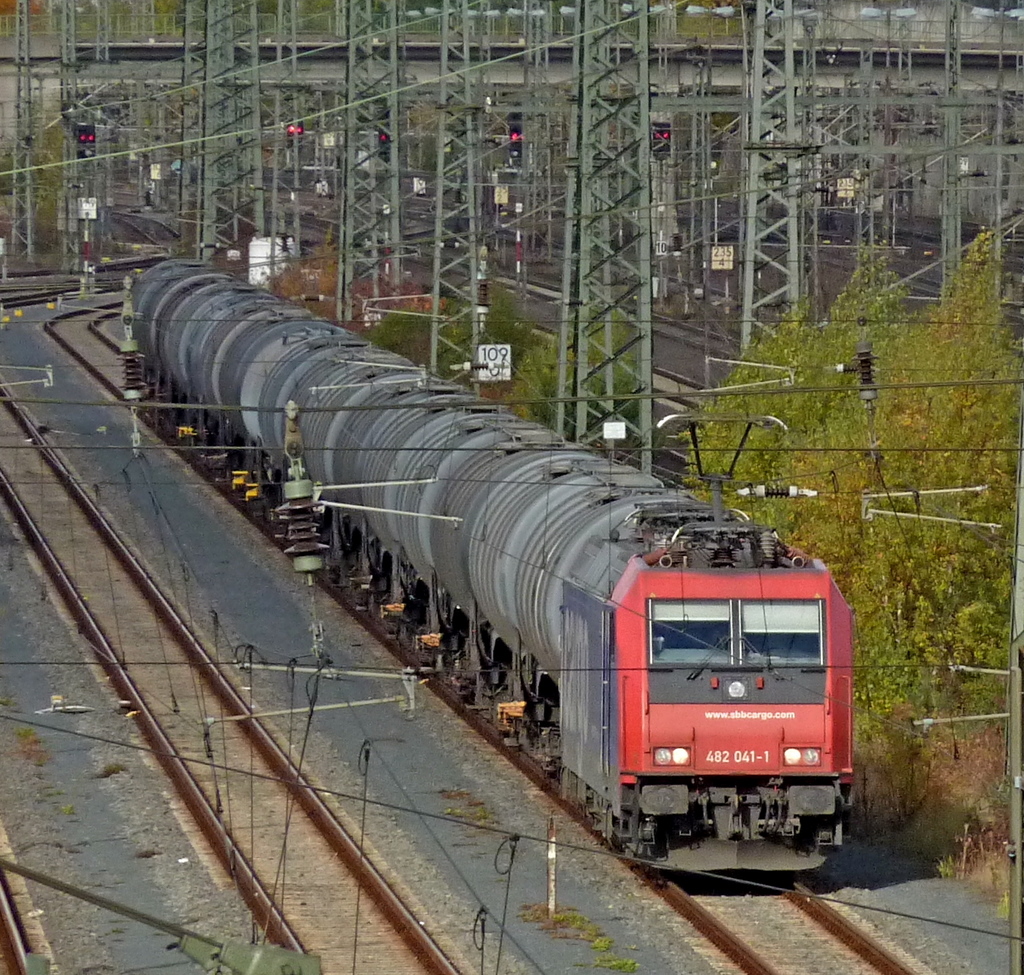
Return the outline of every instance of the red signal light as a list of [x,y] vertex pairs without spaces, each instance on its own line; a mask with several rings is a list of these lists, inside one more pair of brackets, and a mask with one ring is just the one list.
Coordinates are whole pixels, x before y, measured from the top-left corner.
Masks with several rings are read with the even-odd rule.
[[300,123],[292,123],[287,125],[287,134],[290,136],[296,136],[304,133],[304,126]]

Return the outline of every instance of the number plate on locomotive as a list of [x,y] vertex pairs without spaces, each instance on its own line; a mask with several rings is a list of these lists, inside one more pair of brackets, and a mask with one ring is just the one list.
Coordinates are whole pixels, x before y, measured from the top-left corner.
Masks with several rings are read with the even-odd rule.
[[770,754],[767,750],[763,751],[744,749],[738,749],[730,750],[725,749],[721,750],[711,750],[706,753],[705,762],[709,764],[741,764],[768,763],[770,759]]

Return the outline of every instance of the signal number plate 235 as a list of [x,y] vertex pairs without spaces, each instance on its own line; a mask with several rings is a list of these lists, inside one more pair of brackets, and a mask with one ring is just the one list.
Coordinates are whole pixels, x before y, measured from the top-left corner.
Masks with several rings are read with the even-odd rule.
[[706,753],[705,760],[706,764],[731,765],[736,765],[762,763],[767,763],[771,760],[768,750],[761,751],[749,749],[723,749],[721,750],[710,750]]

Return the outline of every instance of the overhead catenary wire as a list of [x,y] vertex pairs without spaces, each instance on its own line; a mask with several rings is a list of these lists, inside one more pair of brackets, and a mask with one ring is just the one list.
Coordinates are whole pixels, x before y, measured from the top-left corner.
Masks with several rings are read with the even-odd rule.
[[[543,835],[533,835],[520,831],[512,831],[495,825],[404,806],[384,800],[369,798],[366,804],[394,813],[404,813],[464,827],[504,838],[518,837],[520,844],[524,841],[539,844],[545,849],[550,841],[545,830]],[[994,931],[969,925],[857,902],[846,901],[839,897],[810,894],[816,899],[826,903],[855,908],[877,914],[933,924],[951,929],[998,938],[1004,941],[1022,941],[1022,937],[1002,931]],[[70,735],[76,738],[121,748],[138,753],[153,755],[158,753],[144,745],[35,721],[19,715],[10,715],[0,712],[0,721],[12,722],[43,731]],[[609,848],[570,842],[556,838],[555,843],[560,849],[614,859],[624,863],[657,868],[658,864],[619,853]],[[713,871],[679,869],[678,873],[711,878],[742,887],[750,887],[770,893],[786,893],[788,889],[769,883],[740,878]],[[362,801],[358,794],[320,787],[308,786],[321,795],[356,802]],[[207,760],[186,756],[181,761],[205,767],[212,764]],[[245,770],[223,765],[221,773],[246,774]]]

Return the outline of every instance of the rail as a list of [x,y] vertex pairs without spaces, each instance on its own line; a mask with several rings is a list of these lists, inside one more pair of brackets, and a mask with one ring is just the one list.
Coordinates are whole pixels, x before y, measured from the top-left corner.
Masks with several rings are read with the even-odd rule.
[[[240,722],[250,742],[357,881],[428,972],[438,975],[459,975],[457,969],[350,834],[342,826],[325,801],[259,721],[253,718],[250,706],[221,671],[186,623],[60,458],[36,428],[24,409],[7,397],[2,401],[28,436],[39,445],[41,455],[98,534],[103,538],[113,555],[143,593],[190,661],[209,683],[225,713],[251,719]],[[99,657],[119,694],[140,712],[141,725],[157,757],[175,753],[128,677],[120,667],[109,641],[89,612],[69,576],[40,533],[9,482],[0,471],[0,495],[9,501],[18,521],[46,567],[87,639],[103,649]],[[302,950],[268,894],[259,887],[255,873],[251,871],[244,894],[256,918],[275,918],[267,934],[286,947]],[[168,766],[173,781],[181,782],[188,770],[179,758]],[[223,843],[213,842],[214,848],[236,866],[241,851],[222,849]],[[58,317],[59,321],[83,315],[81,310],[66,312]],[[199,823],[209,823],[209,817],[196,805]],[[219,822],[212,837],[225,838]]]
[[887,949],[874,940],[825,901],[815,896],[804,886],[796,884],[796,890],[784,894],[785,898],[795,905],[809,917],[876,970],[881,975],[915,975],[914,970],[906,965]]
[[[781,975],[781,971],[691,896],[641,863],[633,867],[637,875],[746,975]],[[785,896],[831,936],[853,951],[881,975],[915,975],[914,971],[834,909],[802,888]],[[429,681],[430,689],[464,721],[500,752],[576,821],[596,834],[577,808],[560,795],[557,786],[537,761],[505,743],[504,735],[480,714],[465,705],[454,688],[437,679]],[[352,617],[405,664],[415,665],[419,662],[398,643],[380,620],[355,608],[345,590],[322,579],[321,584]],[[117,388],[54,328],[47,328],[48,334],[81,364],[109,391]],[[257,519],[252,520],[278,548],[278,541],[269,525]],[[117,345],[94,324],[89,330],[112,349]],[[244,512],[248,509],[224,490],[224,497]],[[192,454],[189,459],[203,473]]]
[[[297,937],[288,926],[269,893],[260,883],[244,854],[234,844],[186,763],[169,740],[132,679],[118,661],[114,646],[94,617],[67,570],[49,544],[4,471],[0,468],[0,494],[59,593],[68,611],[91,646],[120,698],[130,702],[138,727],[153,755],[169,778],[226,870],[234,876],[248,908],[266,926],[267,934],[274,942],[294,950],[303,950]],[[22,408],[3,393],[2,403],[25,433],[40,446],[42,456],[79,506],[84,495],[66,468],[45,442]],[[135,561],[126,548],[117,558],[125,566],[125,558]]]
[[27,933],[21,922],[12,891],[5,874],[0,870],[0,966],[12,975],[29,975],[28,957],[31,949]]

